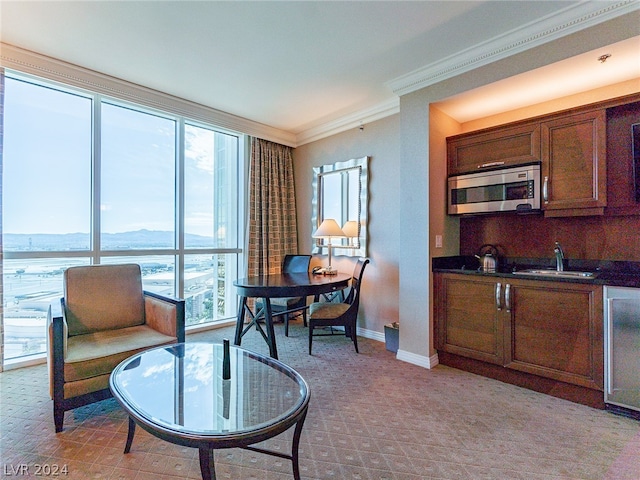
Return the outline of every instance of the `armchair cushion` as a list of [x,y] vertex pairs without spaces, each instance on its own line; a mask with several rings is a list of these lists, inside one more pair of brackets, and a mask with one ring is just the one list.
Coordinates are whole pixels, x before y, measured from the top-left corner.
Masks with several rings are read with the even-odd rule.
[[145,325],[106,331],[101,331],[83,335],[77,335],[68,339],[68,346],[64,366],[64,374],[65,382],[71,382],[110,373],[123,360],[147,348],[176,342],[176,338],[162,334]]
[[85,267],[72,267],[65,270],[64,279],[65,315],[67,322],[69,337],[84,334],[142,325],[145,321],[145,310],[143,298],[140,266],[134,264]]

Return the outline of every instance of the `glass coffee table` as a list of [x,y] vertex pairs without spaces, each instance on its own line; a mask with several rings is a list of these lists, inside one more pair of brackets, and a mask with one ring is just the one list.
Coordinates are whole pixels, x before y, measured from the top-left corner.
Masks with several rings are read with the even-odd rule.
[[[230,346],[227,367],[228,380],[223,379],[223,344],[189,342],[150,349],[130,357],[115,368],[110,377],[110,387],[114,396],[129,416],[129,429],[124,453],[129,453],[137,424],[156,437],[172,443],[199,449],[200,468],[204,480],[215,479],[214,450],[237,447],[292,460],[294,479],[300,480],[298,450],[301,433],[308,408],[310,393],[307,383],[296,371],[277,360],[234,346]],[[252,445],[283,433],[295,425],[291,455],[256,447]]]

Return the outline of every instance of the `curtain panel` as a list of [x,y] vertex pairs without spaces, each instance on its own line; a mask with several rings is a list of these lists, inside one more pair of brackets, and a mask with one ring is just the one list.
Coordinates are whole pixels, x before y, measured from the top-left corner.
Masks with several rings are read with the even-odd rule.
[[292,148],[257,138],[252,138],[249,179],[249,227],[247,251],[247,275],[253,276],[280,272],[284,255],[298,253],[296,208],[293,167]]

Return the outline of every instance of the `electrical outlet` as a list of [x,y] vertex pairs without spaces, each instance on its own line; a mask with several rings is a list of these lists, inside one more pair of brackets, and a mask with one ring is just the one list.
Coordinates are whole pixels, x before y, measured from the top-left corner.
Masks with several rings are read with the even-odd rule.
[[435,238],[435,248],[442,248],[443,244],[443,239],[442,235],[436,235]]

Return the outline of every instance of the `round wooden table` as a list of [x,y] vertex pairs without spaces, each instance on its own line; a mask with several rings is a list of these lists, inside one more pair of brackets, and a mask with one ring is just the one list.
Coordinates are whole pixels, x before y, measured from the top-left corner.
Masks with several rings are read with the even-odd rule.
[[[240,301],[237,319],[234,344],[240,346],[242,337],[254,324],[269,346],[270,357],[278,359],[277,349],[272,319],[271,298],[302,297],[319,295],[338,291],[348,287],[352,274],[339,273],[335,275],[317,275],[310,273],[281,273],[276,274],[248,277],[236,280],[234,284],[240,297]],[[263,298],[262,307],[256,312],[252,312],[247,305],[247,298]],[[245,312],[251,316],[251,322],[245,326]],[[266,329],[266,334],[262,329],[259,322],[263,318]]]

